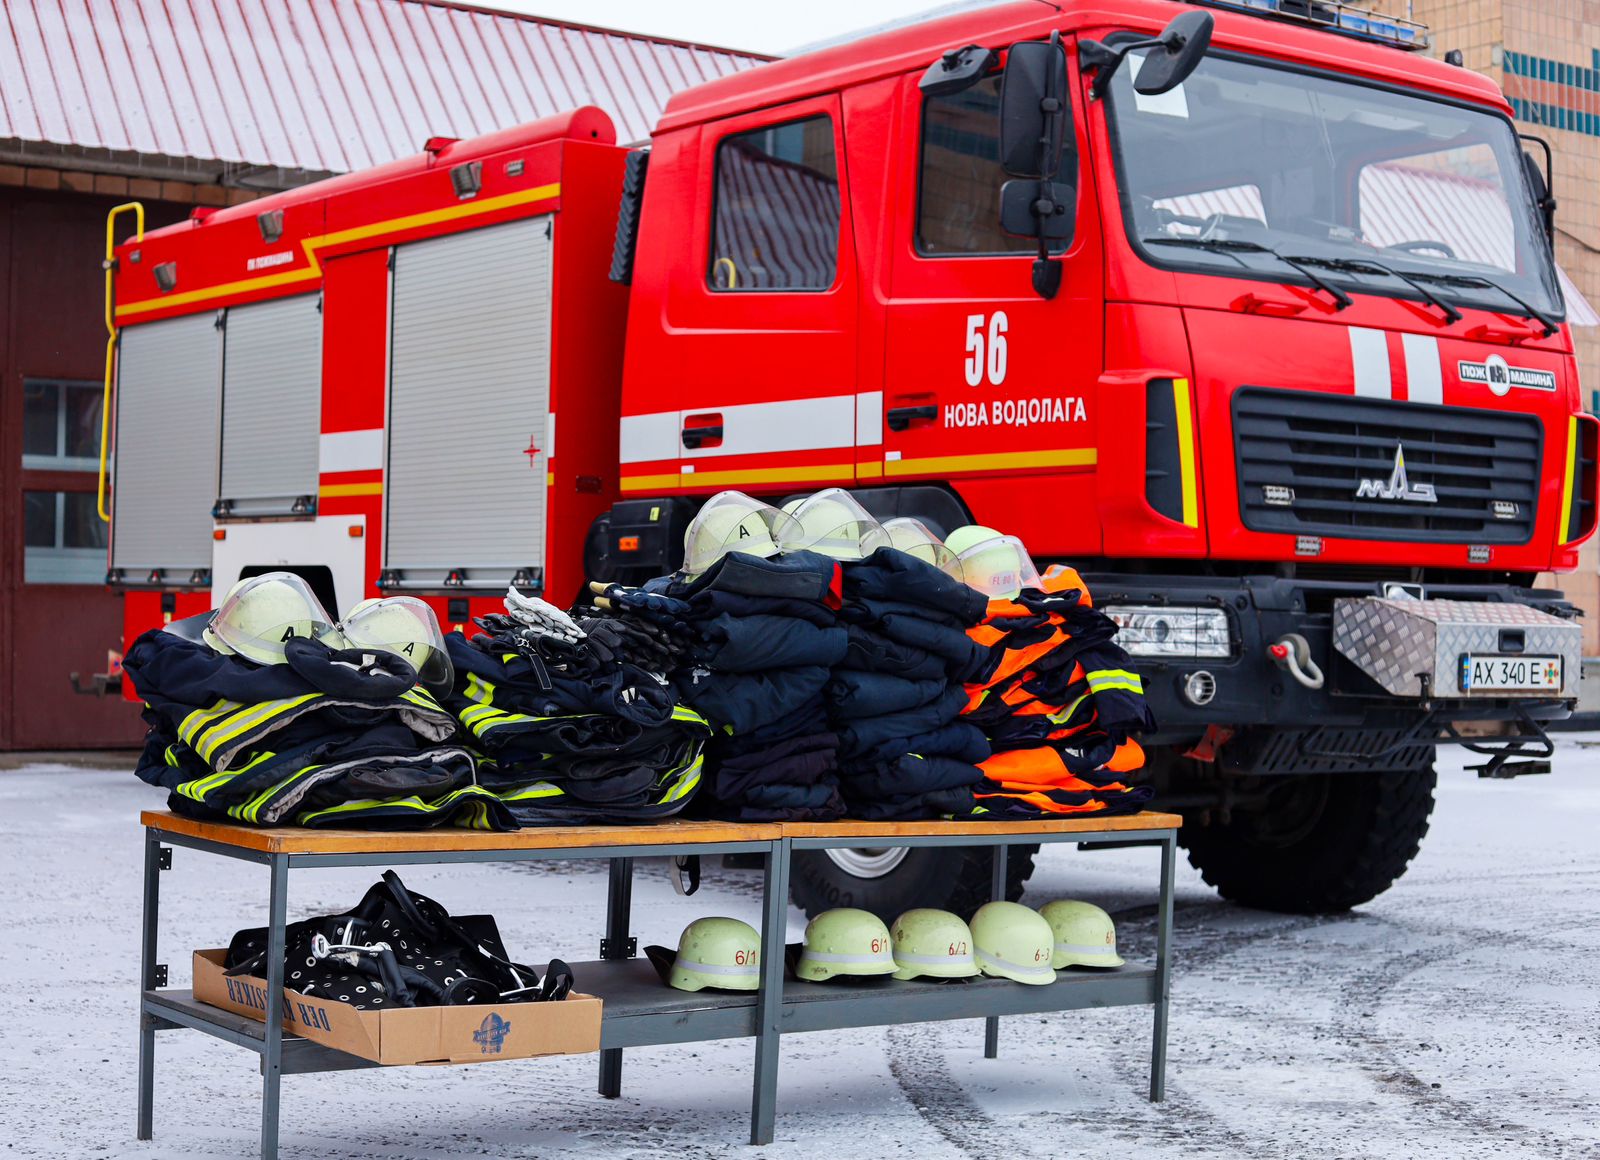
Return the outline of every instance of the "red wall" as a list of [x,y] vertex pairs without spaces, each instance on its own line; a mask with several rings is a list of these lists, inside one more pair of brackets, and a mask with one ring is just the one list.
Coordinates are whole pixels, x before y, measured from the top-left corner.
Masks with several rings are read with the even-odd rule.
[[[24,584],[23,491],[30,490],[96,491],[94,473],[26,471],[21,468],[24,377],[98,381],[102,378],[105,336],[102,319],[104,220],[112,200],[52,191],[0,188],[0,505],[0,669],[0,749],[86,748],[136,745],[143,732],[136,707],[114,696],[98,699],[73,693],[68,674],[105,672],[108,649],[122,649],[120,598],[101,586]],[[150,227],[183,218],[187,207],[155,203],[147,207]]]

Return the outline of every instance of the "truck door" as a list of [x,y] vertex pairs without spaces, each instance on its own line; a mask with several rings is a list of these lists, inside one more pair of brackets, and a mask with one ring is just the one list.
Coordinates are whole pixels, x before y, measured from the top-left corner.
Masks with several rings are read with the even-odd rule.
[[683,250],[667,304],[668,346],[679,384],[678,447],[681,488],[695,492],[734,488],[772,493],[853,481],[855,470],[856,271],[847,200],[842,197],[845,154],[838,98],[828,96],[721,121],[702,130],[698,229]]
[[1058,250],[1065,270],[1058,296],[1045,301],[1030,286],[1037,241],[1007,234],[999,228],[1001,186],[1007,180],[998,163],[999,72],[963,92],[924,98],[911,76],[902,83],[901,134],[892,152],[898,167],[902,224],[885,234],[891,252],[883,406],[882,476],[885,484],[948,479],[981,522],[995,523],[1041,552],[1082,551],[1094,545],[1063,537],[1064,525],[1092,529],[1093,519],[1070,519],[1047,498],[1089,478],[1096,460],[1096,383],[1103,361],[1103,288],[1092,192],[1077,176],[1082,134],[1076,118],[1059,180],[1079,186],[1075,235]]

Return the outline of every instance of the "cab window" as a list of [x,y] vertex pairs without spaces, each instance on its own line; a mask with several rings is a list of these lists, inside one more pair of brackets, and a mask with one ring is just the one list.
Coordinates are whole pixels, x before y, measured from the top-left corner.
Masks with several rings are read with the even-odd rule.
[[711,289],[724,292],[826,289],[833,283],[837,266],[841,209],[832,119],[819,115],[729,136],[720,142],[716,151],[712,251],[707,277]]
[[[1038,251],[1036,239],[1005,233],[1000,226],[1000,194],[1007,177],[999,163],[1000,74],[996,74],[963,91],[924,100],[915,243],[919,253],[930,256],[1001,254]],[[1077,164],[1070,147],[1063,160],[1060,181],[1072,182]]]

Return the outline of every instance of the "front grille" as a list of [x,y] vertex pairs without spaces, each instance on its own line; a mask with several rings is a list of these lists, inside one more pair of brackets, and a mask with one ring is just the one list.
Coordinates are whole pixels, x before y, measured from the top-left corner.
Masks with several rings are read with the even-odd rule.
[[[1371,539],[1482,544],[1527,542],[1532,537],[1540,477],[1542,426],[1530,415],[1331,395],[1318,392],[1247,387],[1235,392],[1232,406],[1243,525],[1255,531]],[[1436,503],[1358,495],[1364,480],[1389,484],[1401,445],[1408,485],[1433,488]]]

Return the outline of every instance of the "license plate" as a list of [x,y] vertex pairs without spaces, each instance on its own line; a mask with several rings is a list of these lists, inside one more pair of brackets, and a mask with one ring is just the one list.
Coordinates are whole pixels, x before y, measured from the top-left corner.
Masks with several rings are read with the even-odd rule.
[[1490,656],[1478,654],[1466,654],[1462,656],[1461,688],[1464,693],[1495,691],[1561,691],[1563,668],[1562,658],[1550,656]]

